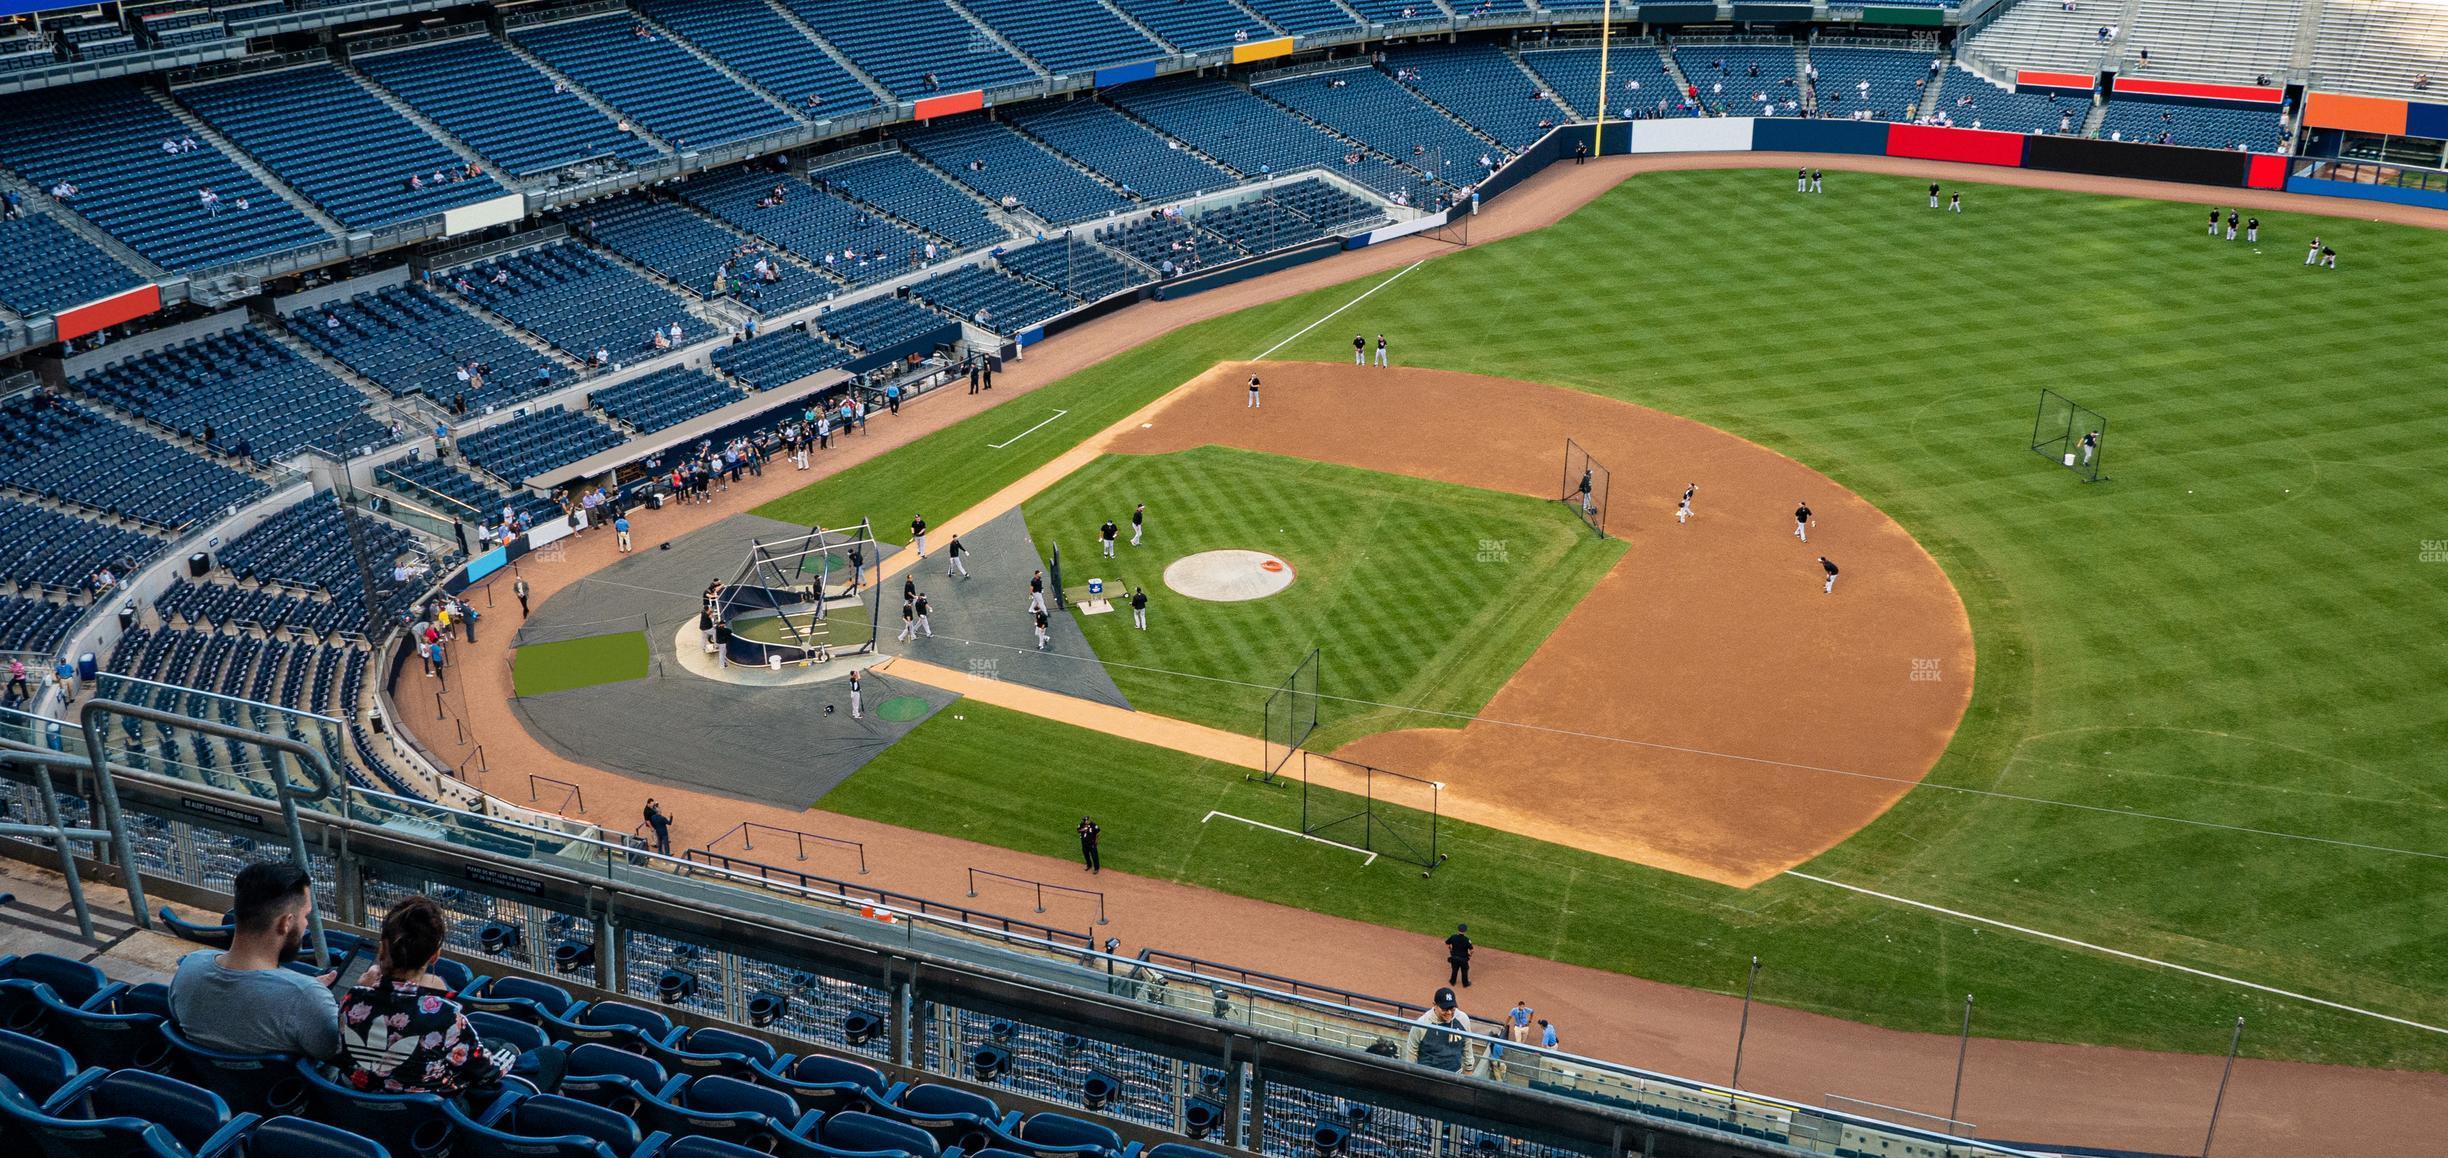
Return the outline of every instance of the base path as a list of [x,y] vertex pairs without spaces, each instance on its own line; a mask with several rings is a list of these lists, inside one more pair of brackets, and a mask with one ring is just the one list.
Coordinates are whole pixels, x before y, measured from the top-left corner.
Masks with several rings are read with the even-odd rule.
[[[1563,444],[1569,435],[1613,471],[1607,528],[1630,548],[1466,728],[1447,718],[1353,742],[1335,755],[1445,783],[1447,814],[1561,844],[1738,886],[1755,884],[1820,853],[1876,818],[1936,764],[1970,700],[1974,652],[1967,613],[1941,568],[1904,530],[1867,502],[1791,459],[1697,422],[1578,391],[1450,371],[1268,362],[1269,406],[1250,411],[1239,396],[1249,363],[1215,367],[1107,443],[1115,453],[1166,453],[1213,443],[1554,500],[1564,491]],[[1454,438],[1453,414],[1499,412],[1507,419]],[[1820,524],[1809,544],[1795,539],[1791,512],[1807,501]],[[1835,595],[1822,593],[1821,553],[1844,569]],[[1487,597],[1502,598],[1515,576],[1490,563]],[[1695,518],[1678,524],[1675,500],[1696,481]]]
[[[526,804],[530,773],[581,783],[592,819],[615,833],[637,828],[641,801],[654,794],[672,814],[675,848],[702,845],[744,819],[867,842],[873,874],[860,880],[915,895],[960,896],[968,865],[1038,880],[1080,871],[1076,864],[816,811],[789,810],[652,784],[561,758],[523,731],[508,704],[507,642],[519,613],[503,575],[469,594],[486,612],[480,639],[457,648],[445,709],[458,723],[408,711],[393,722],[454,767],[483,747],[493,772],[472,774],[487,791]],[[778,467],[719,496],[715,504],[632,514],[644,550],[887,451],[1183,325],[1457,251],[1445,242],[1408,237],[1173,301],[1142,303],[1063,333],[1008,366],[991,395],[930,394],[818,457],[811,473]],[[2213,1057],[1975,1039],[1964,1089],[1963,1115],[1991,1136],[2176,1153],[2198,1152],[2220,1063]],[[1110,871],[1097,879],[1126,950],[1149,945],[1366,992],[1413,996],[1430,992],[1446,975],[1437,938]],[[1740,998],[1653,983],[1622,974],[1570,966],[1489,946],[1481,951],[1474,1012],[1497,1012],[1513,997],[1532,997],[1576,1051],[1694,1077],[1724,1078],[1740,1008]],[[2448,1076],[2249,1060],[2239,1061],[2218,1135],[2220,1152],[2382,1156],[2433,1152],[2448,1131]],[[1906,1034],[1762,1004],[1753,1012],[1743,1071],[1747,1088],[1814,1104],[1831,1092],[1888,1104],[1943,1110],[1957,1047],[1952,1035]],[[1552,167],[1493,202],[1471,224],[1474,243],[1544,227],[1639,173],[1691,168],[1815,166],[2197,202],[2214,192],[2197,187],[1882,158],[1651,154]],[[607,535],[589,534],[570,542],[557,562],[531,555],[517,565],[540,601],[620,559]],[[2245,207],[2369,217],[2448,229],[2448,214],[2321,198],[2217,189],[2215,196]],[[419,704],[431,693],[405,688]]]

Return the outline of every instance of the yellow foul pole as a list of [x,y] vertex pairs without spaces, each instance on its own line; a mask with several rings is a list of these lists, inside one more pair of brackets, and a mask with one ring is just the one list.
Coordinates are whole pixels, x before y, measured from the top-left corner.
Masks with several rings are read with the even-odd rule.
[[1603,147],[1603,126],[1610,85],[1609,70],[1609,50],[1611,42],[1611,22],[1612,0],[1606,0],[1602,9],[1601,57],[1596,108],[1597,123],[1593,128],[1591,155],[1601,155]]

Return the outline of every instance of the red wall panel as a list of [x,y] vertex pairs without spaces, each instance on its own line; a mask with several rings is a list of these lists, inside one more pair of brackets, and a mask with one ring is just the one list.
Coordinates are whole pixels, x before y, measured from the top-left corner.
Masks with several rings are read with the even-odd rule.
[[2283,90],[2275,87],[2166,81],[2136,77],[2118,76],[2114,82],[2114,92],[2141,95],[2169,96],[2226,101],[2277,104],[2283,99]]
[[56,312],[55,319],[59,338],[63,340],[92,333],[103,328],[156,312],[162,307],[158,285],[147,285],[96,302]]
[[968,92],[928,98],[916,102],[913,107],[913,118],[921,121],[984,108],[983,90],[974,90]]
[[1888,156],[2016,167],[2022,163],[2024,135],[2016,133],[1900,124],[1890,125],[1887,147]]
[[2023,69],[2016,72],[2016,88],[2047,88],[2089,91],[2096,87],[2096,76],[2088,73],[2075,73],[2028,69]]
[[2252,156],[2247,174],[2247,187],[2259,189],[2284,189],[2288,175],[2289,157],[2262,154]]

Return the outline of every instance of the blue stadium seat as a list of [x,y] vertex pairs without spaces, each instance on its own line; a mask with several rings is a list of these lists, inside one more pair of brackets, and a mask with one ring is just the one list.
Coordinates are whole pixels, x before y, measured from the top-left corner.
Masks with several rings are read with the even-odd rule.
[[967,0],[967,7],[1044,66],[1061,75],[1090,73],[1097,68],[1163,57],[1166,52],[1094,0]]
[[20,219],[0,220],[0,253],[8,253],[9,260],[0,263],[0,304],[22,315],[33,316],[94,302],[146,283],[146,279],[68,228],[52,213],[34,213]]
[[1100,101],[1082,98],[1029,106],[1011,114],[1014,125],[1079,163],[1116,181],[1126,190],[1150,201],[1166,201],[1228,187],[1239,182],[1241,177],[1206,162],[1195,153],[1131,120]]
[[46,497],[78,503],[110,515],[177,530],[254,500],[270,490],[262,481],[199,457],[65,401],[37,393],[0,405],[0,481]]
[[262,1121],[246,1136],[245,1147],[246,1158],[391,1158],[378,1143],[337,1127],[295,1116],[281,1116]]
[[1008,195],[1021,206],[1056,226],[1122,212],[1132,201],[1006,126],[982,117],[950,118],[904,134],[902,140],[911,149],[988,202],[999,203]]
[[[1681,111],[1682,90],[1667,71],[1659,53],[1653,44],[1641,42],[1615,45],[1608,55],[1606,73],[1611,90],[1604,99],[1609,115],[1637,117],[1675,115]],[[1571,114],[1554,116],[1556,121],[1593,118],[1599,101],[1600,50],[1594,47],[1547,50],[1522,50],[1520,60],[1568,106]]]
[[252,326],[183,342],[71,378],[71,387],[194,439],[212,435],[209,445],[225,453],[245,453],[262,462],[281,460],[310,445],[343,455],[390,444],[395,436],[364,412],[368,401],[361,392]]
[[1225,81],[1168,81],[1123,86],[1111,91],[1108,98],[1128,112],[1245,175],[1287,175],[1306,169],[1331,169],[1382,193],[1410,189],[1421,184],[1421,176],[1370,150],[1358,149],[1296,117],[1284,108]]
[[[1867,81],[1869,105],[1891,119],[1899,105],[1919,103],[1926,89],[1917,86],[1943,79],[1931,71],[1931,63],[1938,59],[1935,53],[1901,48],[1813,47],[1808,58],[1819,75],[1811,85],[1818,94],[1846,93],[1858,101],[1865,91],[1860,86]],[[1822,101],[1822,110],[1832,116],[1841,110],[1831,109]]]
[[347,1123],[350,1130],[382,1146],[396,1158],[414,1158],[444,1154],[452,1141],[453,1118],[448,1111],[451,1101],[430,1093],[391,1094],[359,1091],[327,1077],[318,1064],[301,1061],[297,1069],[305,1084],[308,1108],[315,1119]]
[[871,1113],[923,1129],[941,1145],[971,1151],[988,1144],[997,1129],[1009,1130],[1017,1127],[1020,1114],[1004,1112],[992,1099],[964,1090],[932,1082],[905,1086],[893,1099],[872,1103]]
[[281,1054],[244,1054],[212,1049],[188,1040],[167,1023],[160,1031],[171,1048],[171,1074],[213,1091],[237,1111],[269,1116],[288,1112],[303,1102],[306,1093],[293,1056]]
[[752,1081],[769,1072],[787,1068],[795,1057],[780,1053],[766,1040],[718,1027],[701,1027],[687,1030],[668,1041],[647,1044],[646,1053],[677,1075],[717,1074]]
[[1300,34],[1352,28],[1359,22],[1332,0],[1247,0],[1247,7],[1285,33]]
[[743,394],[701,370],[687,367],[669,367],[590,394],[589,403],[615,419],[643,432],[661,430],[742,400]]
[[[176,270],[192,270],[334,241],[333,237],[208,144],[172,152],[159,147],[192,139],[189,129],[133,81],[105,81],[35,91],[9,98],[9,131],[0,134],[0,161],[43,191],[65,182],[78,188],[65,204],[157,264]],[[209,212],[197,196],[200,189],[217,193],[222,208]]]
[[771,1150],[778,1135],[787,1131],[800,1113],[790,1093],[719,1074],[677,1077],[663,1090],[645,1097],[635,1114],[643,1128],[678,1136],[700,1136],[729,1141],[761,1150]]
[[1088,1158],[1122,1158],[1126,1149],[1118,1134],[1108,1127],[1069,1115],[1048,1111],[1042,1111],[1025,1117],[1015,1128],[999,1126],[988,1133],[998,1144],[1037,1158],[1062,1158],[1066,1156],[1084,1156]]
[[911,296],[999,333],[1010,334],[1042,323],[1075,307],[1077,303],[1052,289],[997,272],[984,266],[969,266],[933,276],[910,287]]
[[[570,221],[591,242],[687,287],[700,296],[713,299],[719,272],[726,295],[764,314],[785,312],[832,296],[843,284],[801,267],[679,205],[638,194],[588,205]],[[753,267],[762,258],[775,273],[774,281],[759,277]]]
[[1247,253],[1223,238],[1198,227],[1190,218],[1157,216],[1099,228],[1096,240],[1130,256],[1163,276],[1174,276],[1245,257]]
[[793,326],[721,348],[712,356],[715,366],[752,390],[769,390],[786,386],[817,373],[845,364],[853,357],[849,351],[807,330]]
[[[286,326],[294,335],[396,395],[423,394],[446,406],[462,393],[471,412],[515,403],[558,384],[546,379],[541,384],[531,369],[548,361],[503,330],[483,320],[443,295],[416,284],[388,287],[290,315]],[[472,365],[490,368],[480,388],[457,379],[457,372]]]
[[812,173],[831,191],[896,217],[961,249],[977,248],[1007,239],[1008,233],[990,218],[986,205],[921,165],[907,154],[895,152],[871,156]]
[[674,190],[686,202],[741,231],[774,244],[849,285],[860,285],[910,272],[921,264],[928,239],[897,225],[876,212],[763,168],[744,167],[698,176]]
[[687,301],[584,246],[565,241],[525,250],[454,271],[441,280],[457,293],[582,362],[602,348],[618,364],[654,355],[653,336],[676,324],[681,327],[681,345],[710,336],[711,328],[688,313]]
[[626,16],[610,16],[517,28],[509,38],[616,107],[664,141],[681,148],[703,148],[792,128],[795,121],[662,35]]
[[469,175],[459,155],[372,95],[335,66],[310,66],[174,90],[174,95],[327,213],[355,229],[381,228],[501,196],[510,191],[486,174]]
[[853,1109],[870,1109],[896,1097],[900,1086],[890,1081],[882,1071],[858,1062],[823,1054],[808,1054],[770,1075],[770,1083],[790,1093],[804,1108],[834,1114]]
[[609,1108],[567,1097],[546,1094],[499,1100],[479,1118],[453,1104],[449,1109],[455,1129],[454,1152],[464,1158],[624,1158],[649,1153],[647,1140],[632,1119]]
[[104,1071],[82,1070],[74,1057],[58,1045],[12,1030],[0,1030],[0,1079],[5,1079],[36,1105],[47,1104],[73,1083],[93,1080]]
[[552,78],[489,37],[477,36],[389,52],[352,56],[351,64],[479,152],[505,172],[523,177],[590,162],[638,166],[661,156],[660,150],[633,131],[624,131],[576,94],[556,91]]
[[37,1113],[27,1113],[24,1103],[0,1095],[0,1112],[32,1138],[47,1158],[112,1158],[119,1155],[187,1155],[210,1158],[233,1153],[258,1120],[254,1114],[233,1114],[224,1101],[208,1090],[158,1074],[132,1069],[100,1074],[59,1092]]
[[41,1037],[63,1047],[84,1064],[109,1069],[158,1069],[168,1062],[168,1047],[159,1030],[167,1021],[167,989],[156,982],[131,989],[115,985],[82,1003],[69,1003],[47,987],[36,994],[41,1007]]
[[625,1113],[671,1085],[674,1079],[660,1064],[644,1056],[596,1041],[585,1041],[571,1048],[560,1092],[566,1096],[596,1105],[620,1109]]
[[758,0],[648,0],[640,6],[644,13],[722,60],[724,64],[789,104],[795,113],[820,122],[870,109],[878,104],[871,92],[772,8]]
[[1081,301],[1099,300],[1153,280],[1149,272],[1133,262],[1125,262],[1095,243],[1093,236],[1083,232],[1074,232],[1007,252],[999,261],[1001,268]]
[[845,1110],[804,1119],[796,1136],[817,1144],[819,1154],[832,1153],[895,1154],[913,1158],[935,1158],[943,1151],[931,1135],[912,1125],[856,1110]]
[[1275,30],[1227,0],[1116,0],[1116,6],[1143,23],[1179,51],[1194,53],[1272,37]]
[[2203,148],[2271,153],[2287,151],[2281,135],[2283,119],[2275,107],[2226,106],[2114,96],[2107,102],[2098,133],[2101,138],[2149,142]]
[[865,351],[895,348],[957,323],[907,300],[883,295],[824,313],[810,320],[810,325]]
[[1517,150],[1540,139],[1560,118],[1554,105],[1540,89],[1536,80],[1497,45],[1476,43],[1455,45],[1425,45],[1387,50],[1384,68],[1412,71],[1411,78],[1403,82],[1473,127],[1492,136],[1508,148]]
[[1025,81],[1036,75],[1027,65],[985,37],[941,0],[865,0],[854,6],[815,0],[783,0],[786,6],[902,100],[916,100],[935,93],[950,93]]
[[459,438],[458,447],[467,461],[514,485],[532,476],[574,463],[620,446],[626,439],[618,432],[581,412],[559,409],[543,409]]
[[[2000,131],[2043,134],[2080,131],[2091,110],[2090,97],[2079,94],[2061,94],[2053,91],[2020,92],[2000,87],[1960,66],[1950,71],[1938,107],[1958,127],[1977,127]],[[1966,96],[1973,98],[1969,105],[1958,103]],[[1829,107],[1822,101],[1822,111],[1825,116]]]
[[1341,136],[1355,140],[1441,183],[1463,185],[1477,182],[1488,170],[1478,162],[1502,151],[1428,105],[1385,73],[1372,68],[1360,67],[1259,85],[1254,91],[1323,124]]

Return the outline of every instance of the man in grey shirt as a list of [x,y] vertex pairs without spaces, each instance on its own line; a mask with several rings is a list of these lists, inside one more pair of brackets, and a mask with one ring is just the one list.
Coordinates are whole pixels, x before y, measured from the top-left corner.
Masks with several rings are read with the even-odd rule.
[[328,975],[320,979],[283,968],[308,932],[312,900],[309,875],[285,862],[262,862],[245,867],[235,879],[234,935],[229,951],[197,951],[181,958],[170,986],[170,1009],[181,1035],[207,1048],[245,1054],[290,1054],[328,1061],[341,1048],[337,1008]]

